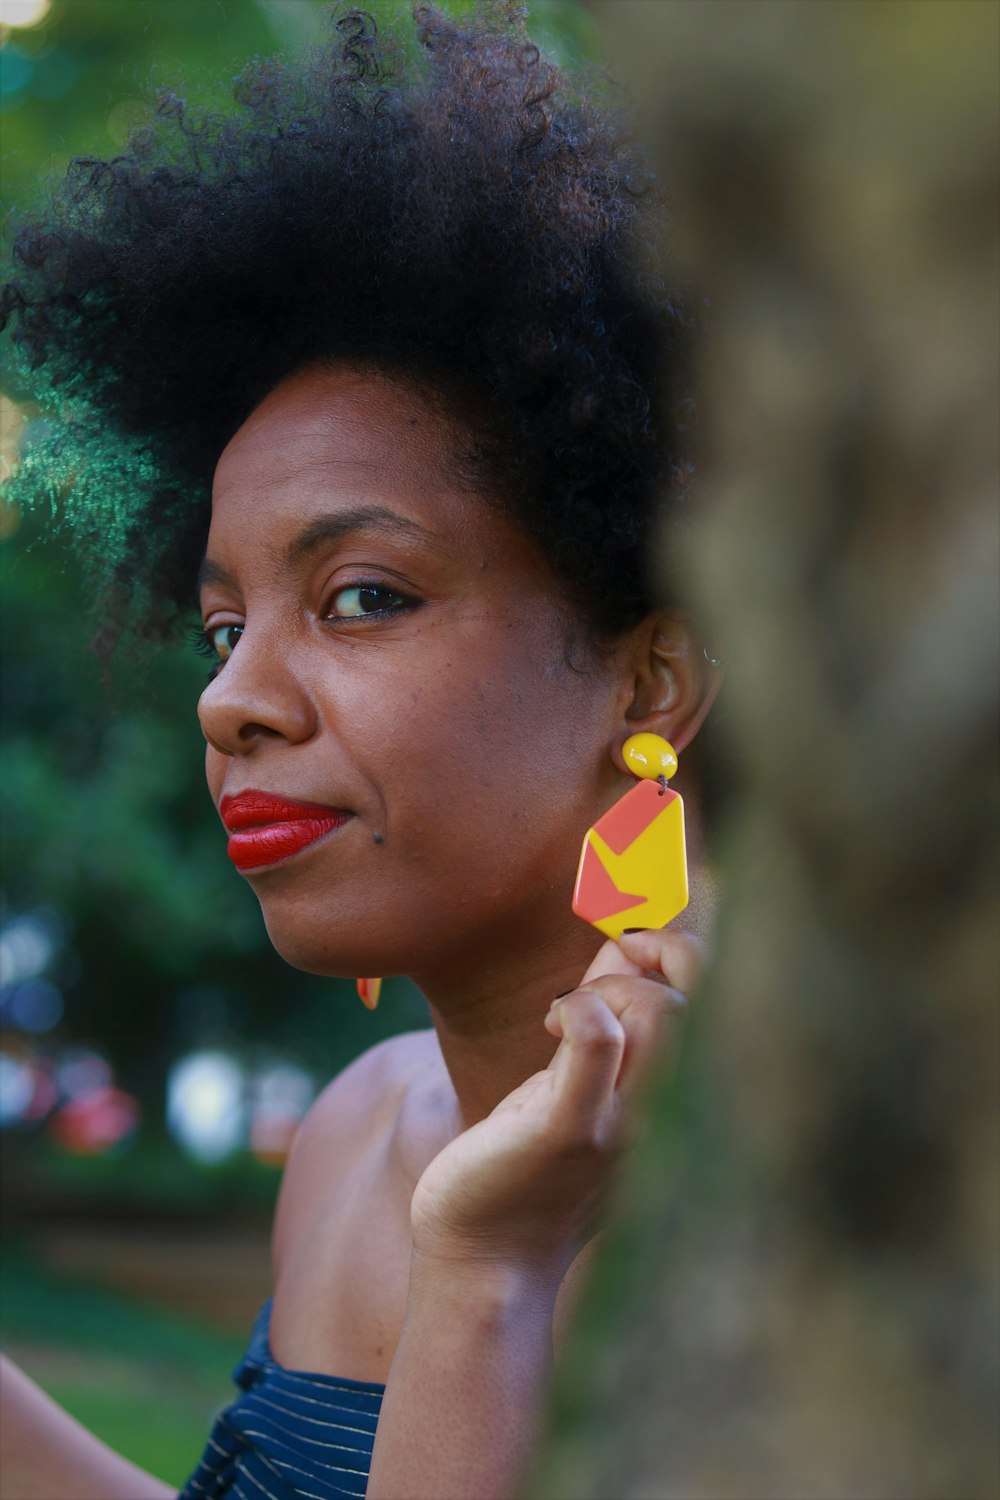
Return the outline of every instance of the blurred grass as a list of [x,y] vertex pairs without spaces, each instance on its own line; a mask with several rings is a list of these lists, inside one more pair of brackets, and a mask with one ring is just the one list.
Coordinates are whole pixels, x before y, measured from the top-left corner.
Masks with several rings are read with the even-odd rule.
[[108,1444],[165,1481],[180,1486],[195,1467],[217,1409],[232,1397],[231,1376],[246,1341],[80,1279],[56,1274],[41,1265],[28,1239],[2,1243],[3,1276],[0,1282],[0,1337],[5,1351],[57,1401]]

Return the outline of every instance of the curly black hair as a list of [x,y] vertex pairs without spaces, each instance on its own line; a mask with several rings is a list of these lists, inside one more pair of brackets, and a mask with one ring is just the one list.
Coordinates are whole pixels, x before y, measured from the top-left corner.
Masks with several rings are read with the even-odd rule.
[[204,545],[212,471],[223,447],[259,401],[289,372],[310,364],[347,360],[415,380],[441,395],[467,424],[480,485],[534,534],[589,625],[613,637],[650,607],[642,554],[651,522],[675,504],[685,463],[682,444],[689,319],[683,300],[668,294],[644,249],[657,231],[657,200],[614,106],[595,102],[592,84],[563,79],[526,38],[522,7],[511,0],[487,0],[470,21],[415,4],[417,49],[384,40],[361,10],[331,15],[331,41],[302,65],[257,60],[236,82],[233,115],[197,114],[169,93],[114,160],[76,159],[45,210],[14,226],[12,272],[0,295],[0,327],[9,324],[33,390],[54,415],[14,481],[21,497],[53,499],[103,575],[105,605],[116,619],[129,607],[162,629],[189,607],[195,565]]

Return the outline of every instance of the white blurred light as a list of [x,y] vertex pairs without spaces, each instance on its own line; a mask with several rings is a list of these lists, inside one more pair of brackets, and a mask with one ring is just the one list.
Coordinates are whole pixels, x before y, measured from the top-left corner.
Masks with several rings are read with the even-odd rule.
[[304,1069],[293,1063],[281,1062],[272,1064],[256,1073],[253,1079],[254,1112],[292,1114],[302,1118],[311,1103],[314,1093],[312,1076]]
[[315,1092],[312,1076],[304,1069],[290,1062],[275,1062],[259,1070],[251,1080],[251,1105],[250,1149],[259,1160],[272,1165],[279,1165],[287,1156],[301,1120],[311,1104]]
[[7,924],[0,935],[0,987],[33,978],[43,970],[54,955],[56,946],[50,927],[36,916],[29,914],[15,919]]
[[37,24],[43,20],[51,8],[51,0],[0,0],[0,24],[16,27],[26,28]]
[[207,1163],[220,1162],[243,1144],[245,1129],[243,1101],[244,1089],[244,1070],[233,1057],[218,1051],[206,1050],[190,1054],[174,1065],[170,1072],[167,1089],[167,1121],[169,1129],[182,1147],[198,1159]]
[[0,1126],[8,1125],[24,1117],[30,1107],[35,1091],[33,1071],[29,1065],[5,1052],[0,1052]]

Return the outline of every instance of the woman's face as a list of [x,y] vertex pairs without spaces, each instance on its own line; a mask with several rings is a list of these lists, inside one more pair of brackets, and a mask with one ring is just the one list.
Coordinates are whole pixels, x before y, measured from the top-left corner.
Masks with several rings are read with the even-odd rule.
[[218,464],[201,599],[206,634],[224,659],[200,700],[210,790],[227,821],[282,819],[240,795],[251,791],[332,810],[325,823],[234,838],[230,851],[259,896],[271,940],[292,965],[325,974],[426,973],[441,964],[484,961],[511,943],[551,942],[559,928],[579,922],[568,909],[582,834],[623,786],[609,757],[621,723],[624,690],[611,662],[569,663],[567,614],[550,567],[520,527],[453,478],[454,428],[413,389],[371,373],[343,368],[297,373],[269,394],[231,441]]

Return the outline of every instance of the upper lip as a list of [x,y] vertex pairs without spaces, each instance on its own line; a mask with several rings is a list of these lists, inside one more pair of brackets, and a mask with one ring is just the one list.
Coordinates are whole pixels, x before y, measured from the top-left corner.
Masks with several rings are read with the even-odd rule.
[[293,800],[270,792],[248,789],[237,794],[224,796],[219,803],[220,816],[228,832],[233,833],[246,829],[296,821],[341,818],[346,815],[345,810],[322,804]]

